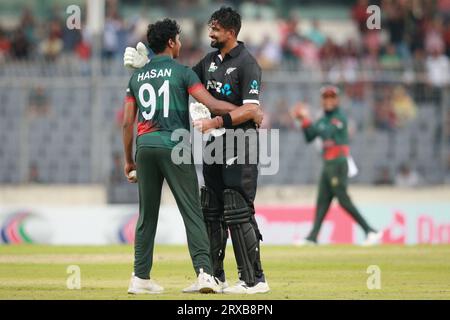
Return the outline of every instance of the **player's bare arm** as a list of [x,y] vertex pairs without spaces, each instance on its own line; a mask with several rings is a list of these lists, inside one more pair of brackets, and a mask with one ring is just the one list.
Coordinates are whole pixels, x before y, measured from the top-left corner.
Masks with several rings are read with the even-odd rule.
[[[264,115],[261,107],[255,104],[244,104],[244,105],[234,110],[228,114],[231,120],[231,125],[237,125],[245,122],[251,120],[253,120],[258,127],[261,123]],[[204,133],[210,130],[220,128],[225,126],[224,119],[227,115],[222,116],[218,116],[211,119],[202,119],[193,121],[193,126]]]
[[[205,105],[212,113],[224,116],[229,115],[232,125],[236,125],[252,120],[258,125],[262,122],[263,114],[259,106],[255,104],[245,104],[239,108],[232,104],[221,100],[216,99],[202,86],[190,94],[199,102]],[[219,116],[212,119],[201,119],[193,122],[194,126],[195,127],[203,132],[206,132],[212,129],[224,127],[223,118]]]
[[232,111],[238,107],[227,102],[220,100],[214,98],[203,86],[199,87],[199,88],[191,93],[192,97],[193,97],[199,102],[203,104],[214,114],[219,115],[223,115]]
[[133,170],[136,170],[136,165],[133,159],[132,151],[133,147],[133,143],[134,133],[133,134],[135,120],[136,120],[137,107],[135,102],[133,99],[127,98],[124,104],[124,113],[122,127],[124,152],[125,158],[124,173],[127,178],[129,182],[134,182],[132,178],[129,177],[129,173]]

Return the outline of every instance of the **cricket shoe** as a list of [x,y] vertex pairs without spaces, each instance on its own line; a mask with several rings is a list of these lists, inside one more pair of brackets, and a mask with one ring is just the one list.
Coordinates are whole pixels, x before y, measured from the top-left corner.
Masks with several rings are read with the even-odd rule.
[[223,290],[224,295],[225,294],[249,294],[268,293],[270,290],[268,283],[266,281],[262,282],[258,282],[256,285],[251,287],[247,286],[245,282],[240,280],[233,286],[227,288]]
[[205,278],[208,279],[208,277],[212,278],[212,281],[214,281],[218,287],[218,288],[214,286],[214,292],[217,293],[222,293],[224,289],[228,287],[228,283],[225,281],[223,282],[212,276],[208,274],[203,272],[203,269],[200,269],[200,273],[198,277],[197,281],[188,287],[183,289],[182,292],[185,293],[210,293],[208,292],[203,292],[209,290],[204,288],[203,289],[202,291],[202,285],[208,287],[208,283],[204,282]]
[[211,293],[221,293],[222,289],[220,285],[219,286],[219,281],[214,277],[210,275],[207,273],[203,272],[203,269],[200,269],[200,274],[199,272],[197,283],[198,281],[199,292],[204,294]]
[[383,232],[381,231],[377,232],[369,232],[367,235],[366,239],[363,241],[362,246],[373,246],[379,244],[380,244],[381,238],[382,240]]
[[295,246],[304,247],[312,246],[316,246],[318,245],[317,242],[307,239],[298,239],[300,240],[296,240],[294,243]]
[[137,277],[136,277],[133,272],[131,279],[130,280],[128,291],[129,294],[158,294],[163,292],[164,288],[158,285],[154,280],[150,279],[141,279]]

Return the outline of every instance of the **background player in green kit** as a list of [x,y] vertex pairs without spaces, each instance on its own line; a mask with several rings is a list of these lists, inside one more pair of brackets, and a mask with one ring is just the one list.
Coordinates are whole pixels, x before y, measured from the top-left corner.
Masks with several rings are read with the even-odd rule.
[[[136,227],[134,272],[130,282],[129,293],[161,293],[163,288],[150,279],[155,235],[163,180],[166,179],[182,215],[186,230],[189,250],[198,279],[199,291],[203,293],[217,292],[221,289],[211,274],[211,266],[208,237],[200,205],[197,178],[193,164],[174,164],[171,157],[172,150],[179,142],[170,140],[172,133],[178,129],[190,129],[189,121],[188,98],[190,94],[197,100],[222,115],[237,108],[233,105],[213,98],[202,85],[196,74],[189,68],[174,61],[178,56],[181,46],[179,38],[180,28],[174,20],[165,19],[149,26],[147,36],[150,47],[156,55],[149,63],[134,72],[129,82],[124,108],[123,137],[126,164],[124,168],[125,174],[132,183],[129,173],[137,168],[137,178],[139,190],[139,217]],[[261,122],[261,113],[256,107],[233,111],[229,115],[233,122],[238,123],[250,120]],[[134,163],[132,153],[133,133],[136,114],[138,114],[136,164]]]
[[308,143],[313,141],[317,137],[321,137],[323,144],[323,154],[324,164],[319,184],[315,218],[313,228],[307,238],[297,243],[299,245],[312,244],[316,244],[319,231],[332,201],[335,196],[338,199],[339,203],[363,229],[366,235],[366,239],[363,244],[366,245],[372,245],[377,243],[381,239],[382,233],[374,230],[364,219],[352,202],[347,192],[348,178],[348,160],[349,154],[347,118],[339,107],[338,88],[334,86],[326,86],[321,89],[322,103],[324,114],[320,119],[313,123],[310,119],[309,110],[302,104],[297,105],[292,111],[292,115],[301,121],[305,138]]

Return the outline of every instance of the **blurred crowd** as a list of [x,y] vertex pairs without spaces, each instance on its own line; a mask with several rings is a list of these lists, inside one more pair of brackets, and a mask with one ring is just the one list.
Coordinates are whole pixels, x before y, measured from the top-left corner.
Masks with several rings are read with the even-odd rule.
[[281,30],[282,34],[281,49],[285,59],[299,60],[308,65],[314,65],[320,63],[325,70],[330,71],[339,63],[343,65],[347,71],[343,71],[343,76],[348,80],[352,80],[352,72],[359,63],[368,70],[397,70],[410,64],[413,68],[417,65],[430,64],[434,59],[439,59],[442,64],[447,63],[450,56],[450,0],[426,1],[418,1],[384,0],[379,2],[381,10],[381,30],[375,29],[371,30],[367,26],[368,17],[367,8],[371,3],[367,0],[359,0],[350,10],[350,15],[359,33],[358,37],[348,39],[343,45],[338,45],[332,38],[328,37],[322,32],[318,21],[313,21],[311,29],[303,33],[298,30],[298,19],[293,18],[287,21]]
[[[86,26],[86,17],[82,8],[82,28],[69,30],[66,26],[67,15],[59,6],[55,6],[46,19],[42,20],[37,19],[30,8],[24,8],[16,28],[7,30],[0,21],[0,63],[8,61],[24,60],[29,61],[43,60],[53,62],[64,56],[72,55],[82,61],[88,61],[92,56],[93,36]],[[135,46],[138,41],[146,42],[147,25],[151,22],[144,14],[131,16],[125,19],[120,10],[120,2],[116,0],[106,0],[104,29],[100,40],[101,44],[101,55],[103,59],[120,59],[126,46]],[[199,46],[191,41],[192,37],[185,37],[183,41],[183,59],[189,61],[193,57],[198,58],[204,53]]]
[[[81,60],[89,60],[91,56],[92,46],[92,37],[88,32],[84,26],[85,17],[83,15],[83,25],[81,30],[75,29],[71,30],[67,28],[64,14],[59,7],[55,7],[49,15],[49,17],[43,21],[36,19],[31,9],[27,8],[23,9],[18,26],[13,30],[5,30],[0,23],[0,61],[11,60],[31,60],[44,59],[47,61],[54,61],[66,54],[73,54]],[[102,56],[106,58],[111,58],[123,51],[126,46],[131,39],[132,35],[131,29],[120,16],[117,9],[117,2],[109,2],[106,10],[106,14],[102,44]]]
[[[291,71],[293,63],[306,67],[320,67],[338,81],[339,76],[351,81],[355,76],[355,68],[359,65],[370,70],[386,69],[397,70],[407,66],[417,70],[421,68],[433,70],[444,67],[448,68],[450,53],[450,0],[387,0],[375,1],[381,8],[381,30],[369,30],[365,24],[369,16],[365,9],[374,1],[359,0],[350,8],[348,13],[359,33],[340,44],[322,31],[320,21],[315,19],[307,30],[300,29],[300,18],[294,14],[287,18],[278,20],[278,42],[268,35],[261,44],[255,45],[251,39],[245,39],[264,69],[275,69],[285,62]],[[53,61],[65,53],[72,53],[83,60],[90,59],[93,39],[84,26],[79,30],[68,30],[65,25],[66,14],[59,7],[55,7],[44,21],[38,20],[30,9],[24,8],[16,29],[5,29],[0,22],[0,60],[11,59],[35,59],[39,57]],[[125,47],[145,39],[146,27],[151,22],[147,16],[143,14],[124,17],[118,0],[107,0],[106,15],[102,43],[102,55],[106,58],[120,57]],[[203,54],[205,50],[196,38],[200,30],[183,34],[184,45],[183,58],[188,61]],[[187,7],[196,1],[181,1],[173,10]],[[433,81],[437,83],[448,81],[448,75],[434,76]],[[259,7],[270,1],[255,1]],[[195,22],[195,29],[200,29],[205,26]],[[168,6],[170,2],[163,2],[159,4]]]
[[[352,37],[339,44],[322,30],[320,20],[313,20],[309,29],[305,30],[300,29],[301,20],[294,16],[282,22],[280,26],[281,41],[277,43],[268,39],[259,47],[253,49],[262,67],[266,69],[278,69],[283,63],[287,65],[287,70],[295,70],[299,67],[321,74],[326,81],[339,84],[348,106],[365,106],[370,101],[374,128],[391,132],[406,126],[417,117],[417,106],[424,104],[433,105],[439,115],[442,104],[443,89],[450,85],[450,0],[426,0],[420,1],[398,0],[384,0],[378,1],[358,0],[349,10],[349,14],[358,32],[357,36]],[[295,128],[295,123],[288,117],[289,101],[283,97],[276,102],[267,126],[288,129]],[[381,9],[381,30],[367,28],[367,7],[372,4],[377,4]],[[367,81],[374,78],[375,82]]]
[[[416,105],[426,100],[440,106],[442,89],[450,83],[450,0],[356,0],[353,6],[348,6],[348,13],[358,33],[340,44],[322,30],[320,20],[313,20],[308,28],[302,29],[299,15],[292,14],[285,19],[277,19],[278,37],[267,34],[262,42],[255,44],[251,39],[243,39],[258,60],[263,69],[267,71],[273,70],[296,71],[300,67],[322,75],[326,81],[341,84],[345,96],[350,100],[350,104],[357,104],[367,98],[368,85],[363,76],[376,77],[378,70],[386,79],[392,70],[399,72],[394,84],[381,85],[374,88],[373,110],[375,127],[384,130],[390,130],[404,126],[410,119],[414,119]],[[38,20],[30,9],[23,9],[17,28],[5,30],[0,20],[0,63],[12,60],[31,60],[42,59],[54,62],[64,55],[74,56],[81,61],[87,63],[92,55],[93,38],[85,26],[85,16],[82,17],[82,27],[79,31],[66,29],[65,12],[56,6],[45,20]],[[120,60],[126,46],[133,46],[139,41],[145,41],[146,28],[151,21],[146,14],[123,16],[123,2],[116,0],[106,0],[105,23],[101,41],[101,53],[103,58]],[[192,64],[199,60],[210,48],[202,46],[199,38],[205,24],[195,21],[193,30],[183,33],[182,63]],[[158,7],[183,12],[198,5],[198,0],[171,1],[154,1]],[[272,123],[287,128],[294,126],[281,111],[290,107],[286,99],[280,99],[273,108],[275,112]],[[366,23],[368,18],[367,7],[375,3],[381,7],[381,30],[368,30]],[[253,5],[261,8],[270,7],[270,0],[253,0]],[[245,11],[243,0],[227,2]],[[143,7],[142,12],[149,11]]]

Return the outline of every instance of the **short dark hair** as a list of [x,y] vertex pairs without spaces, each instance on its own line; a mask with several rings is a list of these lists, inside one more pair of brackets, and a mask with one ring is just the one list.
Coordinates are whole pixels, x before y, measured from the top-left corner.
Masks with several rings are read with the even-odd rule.
[[230,7],[222,7],[213,13],[208,21],[208,25],[211,26],[212,23],[218,23],[222,27],[227,30],[234,30],[237,37],[241,28],[241,17],[239,13]]
[[156,22],[148,26],[147,34],[147,38],[149,46],[155,54],[158,54],[165,50],[165,49],[170,38],[174,41],[176,37],[181,31],[180,27],[176,21],[167,18]]

